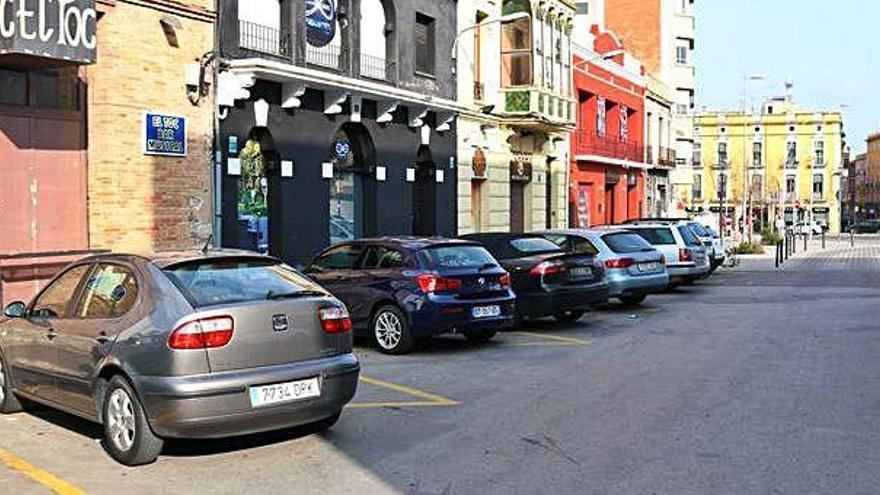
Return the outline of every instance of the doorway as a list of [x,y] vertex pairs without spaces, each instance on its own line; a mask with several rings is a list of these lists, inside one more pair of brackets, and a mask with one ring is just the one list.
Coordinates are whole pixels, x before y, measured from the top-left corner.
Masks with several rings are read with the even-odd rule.
[[359,123],[345,123],[334,135],[330,149],[331,161],[334,170],[333,179],[330,184],[327,226],[330,244],[333,244],[375,234],[375,183],[373,177],[376,160],[374,144],[366,128]]
[[525,230],[525,191],[526,183],[519,181],[512,181],[510,184],[510,229],[512,233],[523,233]]
[[415,236],[431,236],[436,235],[437,225],[436,195],[437,191],[436,167],[428,145],[420,145],[418,152],[415,167],[416,175],[412,199],[413,217],[412,231]]
[[610,184],[606,184],[605,189],[605,212],[604,225],[611,225],[615,223],[615,215],[616,211],[615,198],[615,186]]
[[255,128],[250,131],[247,141],[239,154],[241,173],[238,179],[236,246],[241,249],[266,253],[270,251],[270,187],[269,172],[278,160],[271,134],[267,128]]

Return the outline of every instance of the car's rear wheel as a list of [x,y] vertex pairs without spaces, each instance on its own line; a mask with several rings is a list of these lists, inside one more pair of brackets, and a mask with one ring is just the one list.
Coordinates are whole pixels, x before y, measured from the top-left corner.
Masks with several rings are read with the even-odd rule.
[[380,351],[389,354],[404,354],[410,351],[415,344],[415,340],[412,336],[404,314],[398,307],[388,305],[380,308],[375,314],[372,321],[371,326],[373,338]]
[[553,316],[557,322],[564,324],[568,324],[573,323],[579,320],[583,315],[585,311],[579,310],[572,311],[567,311],[559,313]]
[[22,409],[21,404],[15,396],[12,390],[11,376],[9,372],[9,368],[1,352],[0,354],[0,413],[7,414],[18,412]]
[[464,336],[469,342],[476,343],[486,343],[493,339],[498,332],[494,330],[469,330],[464,332]]
[[633,306],[638,305],[645,301],[647,294],[642,294],[640,295],[622,296],[618,299],[625,305]]
[[122,376],[116,376],[109,382],[104,396],[103,413],[104,439],[103,443],[104,447],[113,458],[124,465],[135,466],[152,463],[156,460],[162,449],[164,441],[155,435],[148,424],[144,410],[137,396],[128,382]]

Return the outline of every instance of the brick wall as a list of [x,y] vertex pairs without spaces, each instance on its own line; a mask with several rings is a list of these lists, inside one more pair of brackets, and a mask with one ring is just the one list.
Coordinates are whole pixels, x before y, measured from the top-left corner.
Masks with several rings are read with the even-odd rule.
[[[88,181],[90,244],[92,248],[104,248],[116,251],[142,251],[179,248],[203,244],[211,231],[211,141],[213,132],[210,96],[195,107],[186,96],[185,66],[210,51],[213,45],[212,0],[182,3],[170,0],[104,0],[98,4],[103,14],[98,23],[98,63],[88,68]],[[146,110],[187,117],[188,131],[188,156],[184,158],[156,157],[143,154],[142,120]],[[170,45],[159,21],[167,14],[176,17],[182,26],[177,31],[177,47]]]
[[644,65],[648,73],[659,74],[661,67],[661,4],[663,0],[607,0],[605,8],[606,27],[614,32],[626,47],[627,51],[636,56]]

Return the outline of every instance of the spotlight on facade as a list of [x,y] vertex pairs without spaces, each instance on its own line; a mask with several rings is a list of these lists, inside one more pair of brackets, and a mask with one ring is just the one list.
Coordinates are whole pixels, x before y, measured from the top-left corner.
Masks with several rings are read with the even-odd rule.
[[180,21],[176,16],[170,15],[165,15],[159,21],[167,41],[169,45],[176,48],[179,47],[177,32],[182,29],[182,25]]

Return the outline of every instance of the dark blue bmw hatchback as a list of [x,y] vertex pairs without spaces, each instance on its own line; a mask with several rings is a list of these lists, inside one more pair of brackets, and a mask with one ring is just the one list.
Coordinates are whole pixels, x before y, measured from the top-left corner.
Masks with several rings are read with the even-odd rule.
[[325,250],[305,269],[306,273],[347,305],[353,321],[355,335],[369,335],[382,352],[393,354],[407,353],[420,340],[439,334],[461,333],[472,342],[485,342],[493,338],[498,330],[512,325],[515,317],[515,296],[511,288],[510,276],[484,247],[475,242],[437,238],[395,237],[391,238],[365,239],[339,244]]

